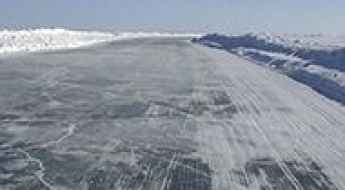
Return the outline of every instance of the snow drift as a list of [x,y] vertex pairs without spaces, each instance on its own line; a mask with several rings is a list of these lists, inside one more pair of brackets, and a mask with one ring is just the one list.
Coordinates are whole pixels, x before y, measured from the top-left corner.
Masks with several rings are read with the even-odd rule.
[[13,31],[8,30],[0,31],[0,54],[6,53],[21,52],[28,52],[44,50],[51,50],[71,48],[75,48],[83,46],[91,45],[97,43],[114,40],[117,37],[113,34],[109,33],[94,32],[88,31],[73,31],[62,29],[37,29],[33,30],[29,30]]
[[46,50],[68,49],[91,45],[98,43],[111,41],[118,40],[133,39],[138,38],[161,37],[199,37],[195,34],[186,34],[164,33],[145,33],[141,32],[135,33],[113,33],[90,31],[75,31],[64,29],[34,29],[32,30],[22,30],[18,31],[12,30],[6,30],[0,31],[0,54],[6,54],[16,52],[30,52]]
[[281,35],[264,33],[258,34],[250,33],[252,34],[225,36],[227,35],[212,34],[193,39],[194,42],[203,44],[207,46],[226,50],[232,53],[239,55],[263,65],[268,66],[291,77],[292,78],[309,86],[324,95],[345,104],[345,36],[341,35],[326,35],[322,34],[312,35]]

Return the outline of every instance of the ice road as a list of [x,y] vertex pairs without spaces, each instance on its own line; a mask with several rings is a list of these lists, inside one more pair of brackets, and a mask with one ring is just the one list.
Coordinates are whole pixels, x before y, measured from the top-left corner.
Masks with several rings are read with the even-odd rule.
[[341,105],[326,98],[285,76],[254,64],[229,53],[193,44],[186,38],[146,38],[120,41],[79,49],[16,55],[0,58],[0,189],[6,190],[154,190],[345,190],[345,109]]

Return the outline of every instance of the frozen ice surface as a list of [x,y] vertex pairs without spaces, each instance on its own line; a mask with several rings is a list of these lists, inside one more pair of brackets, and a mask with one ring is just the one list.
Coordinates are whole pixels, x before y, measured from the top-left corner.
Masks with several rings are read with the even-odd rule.
[[268,68],[260,66],[236,55],[191,43],[185,38],[145,38],[119,41],[81,49],[27,54],[0,58],[0,190],[7,190],[148,190],[322,190],[345,190],[345,149],[344,142],[345,110],[343,106],[320,95],[310,88]]

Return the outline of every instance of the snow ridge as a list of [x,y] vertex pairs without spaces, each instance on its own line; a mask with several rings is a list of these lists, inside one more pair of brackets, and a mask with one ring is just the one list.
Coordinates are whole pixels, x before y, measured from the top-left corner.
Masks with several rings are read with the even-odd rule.
[[36,29],[32,30],[28,30],[14,31],[6,30],[0,31],[0,54],[18,52],[29,52],[45,50],[52,50],[74,48],[90,45],[97,43],[109,41],[113,40],[116,36],[114,34],[108,33],[95,32],[87,31],[72,31],[64,29]]
[[261,33],[251,33],[250,35],[257,38],[259,40],[263,40],[267,42],[268,43],[279,44],[286,47],[301,49],[322,50],[330,50],[339,49],[345,47],[345,35],[329,34],[283,34]]
[[196,34],[161,33],[156,32],[152,33],[143,33],[145,32],[129,33],[128,32],[120,33],[101,32],[93,31],[76,31],[64,29],[30,29],[26,30],[4,30],[0,31],[0,54],[7,54],[17,52],[31,52],[49,50],[67,49],[76,48],[82,47],[104,42],[108,42],[117,40],[134,39],[139,38],[162,37],[168,38],[181,37],[200,37],[200,35]]
[[255,34],[254,33],[242,35],[228,35],[211,34],[198,38],[193,39],[193,42],[199,43],[214,48],[223,49],[265,66],[268,66],[276,70],[289,76],[294,79],[307,85],[322,94],[341,103],[345,104],[345,36],[339,35],[326,35],[322,34],[312,35],[283,35],[264,33]]

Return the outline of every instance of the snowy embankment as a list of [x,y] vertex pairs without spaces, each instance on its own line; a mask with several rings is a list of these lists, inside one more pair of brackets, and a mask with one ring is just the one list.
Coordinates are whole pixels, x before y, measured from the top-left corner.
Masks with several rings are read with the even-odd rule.
[[285,35],[257,34],[235,35],[230,36],[214,34],[210,34],[193,40],[194,42],[203,44],[212,47],[226,50],[230,52],[254,61],[259,64],[266,65],[287,75],[294,79],[307,85],[324,95],[345,104],[345,36],[335,35]]
[[86,31],[73,31],[62,29],[37,29],[33,30],[10,31],[8,30],[0,31],[0,54],[6,54],[16,52],[29,52],[47,50],[67,49],[72,48],[76,48],[102,42],[110,41],[115,39],[116,35],[110,33],[106,33]]
[[54,50],[63,49],[80,48],[78,47],[93,45],[93,44],[118,40],[141,38],[158,37],[198,37],[198,35],[192,34],[183,34],[161,33],[144,33],[140,32],[136,33],[118,33],[118,34],[102,32],[90,31],[75,31],[63,29],[35,29],[31,30],[22,30],[18,31],[12,30],[6,30],[0,31],[0,54],[7,54],[17,52],[32,52],[46,50]]

